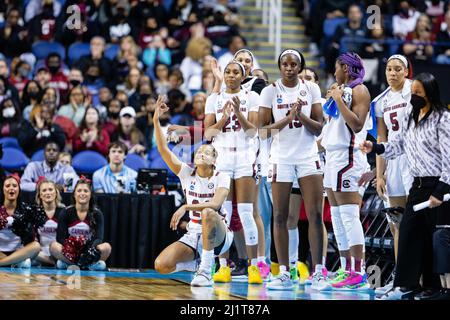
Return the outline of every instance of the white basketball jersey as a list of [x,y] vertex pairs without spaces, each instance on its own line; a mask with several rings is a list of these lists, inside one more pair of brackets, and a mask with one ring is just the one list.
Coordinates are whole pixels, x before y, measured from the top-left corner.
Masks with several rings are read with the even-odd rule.
[[17,250],[20,246],[21,248],[21,238],[12,231],[12,226],[14,221],[14,217],[8,215],[7,220],[7,224],[4,229],[0,230],[0,251],[3,252],[11,252]]
[[[228,175],[215,171],[212,177],[208,178],[203,178],[198,175],[193,168],[182,162],[180,172],[177,174],[180,179],[183,190],[185,194],[187,204],[197,204],[211,201],[217,189],[222,188],[230,189],[230,183],[231,179]],[[190,221],[188,227],[189,231],[201,232],[201,211],[189,211]],[[220,213],[223,217],[227,217],[225,210],[222,206]]]
[[[233,96],[238,96],[241,103],[240,109],[243,115],[248,119],[249,115],[249,112],[258,112],[260,103],[260,98],[258,94],[254,92],[241,90],[239,93],[234,94],[230,94],[223,91],[220,94],[214,93],[207,98],[205,110],[205,114],[215,114],[217,122],[221,120],[223,116],[223,108],[227,101],[232,101]],[[246,135],[236,115],[232,112],[227,122],[220,133],[213,139],[213,146],[216,148],[227,148],[231,150],[247,150],[251,148],[253,143],[253,139]]]
[[383,118],[388,130],[388,142],[402,131],[403,121],[406,115],[406,113],[411,111],[412,107],[410,103],[411,95],[411,88],[412,80],[407,79],[403,87],[402,91],[397,92],[393,92],[390,87],[372,101],[375,103],[375,113],[377,118]]
[[[281,79],[263,89],[261,93],[261,107],[271,108],[274,121],[277,122],[285,118],[296,103],[299,98],[301,102],[301,112],[310,118],[312,105],[317,103],[321,103],[321,94],[320,89],[317,84],[307,81],[300,81],[296,87],[290,88],[283,85]],[[300,121],[295,119],[287,126],[282,129],[276,134],[272,134],[272,141],[269,162],[273,164],[298,164],[304,159],[317,155],[318,151],[315,136],[304,127]]]
[[38,231],[41,247],[47,247],[51,244],[49,243],[56,241],[56,235],[58,223],[54,220],[52,219],[48,219],[44,225],[38,229]]
[[258,78],[254,76],[251,76],[249,81],[246,82],[241,84],[241,88],[246,91],[251,91],[252,87],[254,83]]
[[[336,119],[336,117],[329,117],[329,122],[327,125],[321,144],[328,151],[333,151],[351,148],[359,150],[359,144],[365,140],[367,136],[367,130],[371,128],[370,109],[368,111],[363,129],[359,133],[355,133],[345,121],[340,112]],[[349,87],[345,87],[342,98],[346,106],[350,108],[352,104],[352,94],[353,90]]]

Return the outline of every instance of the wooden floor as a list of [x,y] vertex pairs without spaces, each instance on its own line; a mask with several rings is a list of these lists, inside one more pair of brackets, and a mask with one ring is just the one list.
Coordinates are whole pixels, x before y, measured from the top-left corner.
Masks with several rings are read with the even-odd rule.
[[372,300],[374,297],[372,292],[330,292],[326,293],[314,292],[307,287],[301,286],[291,291],[271,291],[266,289],[265,285],[249,285],[245,282],[235,282],[224,284],[216,284],[212,287],[206,288],[194,288],[189,285],[193,274],[184,272],[168,275],[161,275],[153,270],[134,271],[126,270],[118,270],[106,272],[78,271],[72,270],[36,269],[26,270],[22,269],[0,268],[0,300],[245,300]]

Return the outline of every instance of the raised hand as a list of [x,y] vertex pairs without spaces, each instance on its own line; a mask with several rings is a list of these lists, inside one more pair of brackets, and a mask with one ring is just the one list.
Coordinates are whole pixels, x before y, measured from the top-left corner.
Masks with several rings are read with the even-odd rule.
[[223,80],[223,73],[219,66],[217,61],[215,58],[211,58],[210,60],[211,70],[213,74],[215,79],[218,81],[222,82]]
[[157,100],[155,104],[155,109],[153,119],[155,121],[159,120],[160,116],[169,110],[169,108],[164,101],[164,96],[159,95]]
[[238,96],[234,96],[232,99],[232,103],[231,103],[234,113],[237,114],[240,112],[240,106],[241,102]]

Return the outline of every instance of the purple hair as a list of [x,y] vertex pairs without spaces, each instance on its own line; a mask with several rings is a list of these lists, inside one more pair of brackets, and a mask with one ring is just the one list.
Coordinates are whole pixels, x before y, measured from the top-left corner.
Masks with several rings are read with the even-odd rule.
[[363,83],[363,79],[365,74],[365,70],[361,59],[356,53],[350,52],[346,52],[348,53],[341,54],[338,59],[338,62],[343,65],[348,65],[348,74],[353,80],[348,85],[351,89],[358,85]]

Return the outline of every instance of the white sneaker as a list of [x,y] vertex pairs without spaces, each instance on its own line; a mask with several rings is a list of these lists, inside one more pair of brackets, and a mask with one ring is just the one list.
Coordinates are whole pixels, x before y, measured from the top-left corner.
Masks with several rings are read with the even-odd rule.
[[66,269],[68,268],[68,264],[61,260],[57,260],[56,264],[56,268],[59,269]]
[[383,295],[379,296],[376,297],[376,300],[401,300],[405,298],[410,294],[412,293],[412,291],[408,291],[404,292],[398,287],[395,287],[390,290]]
[[283,273],[277,276],[267,284],[266,288],[270,290],[293,290],[294,287],[292,282],[290,278],[290,273]]
[[102,271],[106,269],[106,263],[104,261],[100,260],[99,261],[95,263],[90,265],[88,268],[92,271]]
[[191,282],[191,286],[198,287],[208,287],[212,286],[213,282],[210,272],[202,270],[199,270],[195,275],[192,281]]
[[375,294],[378,295],[383,295],[385,294],[393,288],[394,280],[393,278],[391,281],[384,286],[382,287],[380,287],[375,290]]
[[31,267],[31,259],[29,258],[26,259],[16,264],[11,265],[11,267],[15,268],[30,269]]
[[329,283],[327,278],[325,277],[321,271],[313,273],[313,277],[311,287],[312,290],[323,291],[331,290],[332,288],[331,284]]

